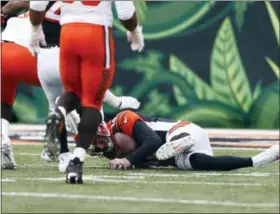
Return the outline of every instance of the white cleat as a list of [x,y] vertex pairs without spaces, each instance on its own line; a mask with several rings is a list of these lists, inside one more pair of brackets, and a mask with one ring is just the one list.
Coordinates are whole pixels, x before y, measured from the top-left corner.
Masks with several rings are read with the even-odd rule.
[[279,160],[279,144],[277,145],[275,145],[263,152],[253,157],[252,156],[253,166],[256,167],[263,167],[274,161]]
[[170,158],[183,153],[191,149],[191,147],[195,144],[195,140],[189,135],[187,137],[181,138],[177,140],[167,142],[158,149],[156,153],[156,156],[158,160],[166,160]]
[[59,155],[58,160],[59,158],[59,162],[58,169],[59,167],[59,172],[64,173],[66,172],[66,169],[72,157],[72,153],[70,152],[66,152],[68,153],[63,153]]
[[11,144],[10,138],[8,137],[4,137],[2,134],[1,137],[1,169],[6,170],[12,170],[16,169],[17,165],[14,157],[13,150]]
[[46,148],[44,148],[41,154],[41,159],[48,162],[52,162],[52,160],[48,155],[45,149]]

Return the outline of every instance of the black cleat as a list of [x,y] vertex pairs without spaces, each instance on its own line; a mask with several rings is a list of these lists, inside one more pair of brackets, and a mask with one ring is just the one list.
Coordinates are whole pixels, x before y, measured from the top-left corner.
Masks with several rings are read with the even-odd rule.
[[49,115],[47,119],[46,120],[47,129],[46,130],[45,144],[44,147],[47,154],[50,158],[54,161],[58,160],[58,157],[60,153],[60,135],[62,130],[65,125],[64,119],[62,115],[58,112],[54,112],[56,113]]
[[67,167],[66,172],[66,183],[75,184],[83,184],[82,176],[83,174],[83,170],[82,165],[83,167],[83,162],[80,161],[79,158],[74,158],[74,159],[70,161]]

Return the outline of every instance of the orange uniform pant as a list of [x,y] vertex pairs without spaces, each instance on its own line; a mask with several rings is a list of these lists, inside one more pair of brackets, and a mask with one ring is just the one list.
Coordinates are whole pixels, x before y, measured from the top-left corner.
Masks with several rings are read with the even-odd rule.
[[17,84],[21,82],[34,86],[40,86],[40,82],[38,78],[37,71],[37,63],[36,58],[31,55],[28,49],[22,46],[18,45],[14,43],[7,43],[3,42],[5,43],[1,43],[1,103],[6,104],[13,105],[15,98],[16,94]]
[[114,44],[111,29],[103,26],[83,23],[70,23],[62,26],[60,44],[60,67],[61,77],[65,92],[71,92],[76,94],[81,100],[82,107],[93,107],[99,110],[101,108],[106,90],[110,87],[113,79],[115,69],[114,54]]

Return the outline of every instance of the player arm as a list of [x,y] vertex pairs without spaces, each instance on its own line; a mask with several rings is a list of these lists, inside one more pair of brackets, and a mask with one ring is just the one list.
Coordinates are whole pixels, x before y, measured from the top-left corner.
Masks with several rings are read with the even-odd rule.
[[29,9],[29,1],[11,1],[7,3],[1,10],[2,14],[7,15],[16,15],[14,16],[19,15],[17,14],[23,10],[25,10]]
[[[2,8],[1,9],[1,20],[3,16],[3,24],[8,21],[9,18],[13,17],[18,16],[20,12],[25,12],[29,7],[29,1],[10,1]],[[2,20],[1,23],[2,25]]]
[[144,121],[138,120],[134,124],[132,132],[132,137],[135,141],[139,148],[137,150],[126,157],[129,162],[133,165],[137,166],[138,165],[148,157],[153,155],[163,144],[163,143],[160,138]]
[[31,22],[33,26],[37,26],[41,24],[43,20],[45,15],[45,11],[49,2],[50,1],[31,1],[30,4],[30,22]]
[[112,106],[112,107],[119,108],[121,105],[121,99],[113,94],[110,90],[108,90],[105,92],[104,101],[104,102]]
[[129,31],[134,31],[136,28],[138,24],[138,22],[135,7],[133,1],[115,1],[116,10],[117,10],[118,17],[124,27]]
[[110,90],[107,90],[104,97],[104,102],[110,105],[115,108],[123,109],[127,108],[138,109],[140,105],[139,101],[136,98],[127,96],[123,96],[119,97],[114,95]]

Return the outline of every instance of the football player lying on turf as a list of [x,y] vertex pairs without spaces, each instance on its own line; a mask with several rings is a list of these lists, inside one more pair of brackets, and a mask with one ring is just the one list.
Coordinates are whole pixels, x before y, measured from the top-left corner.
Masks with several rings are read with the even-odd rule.
[[[1,75],[2,80],[1,85],[1,127],[2,125],[1,140],[2,144],[1,149],[1,156],[2,158],[1,165],[3,169],[12,169],[16,168],[16,162],[14,158],[11,142],[9,138],[9,127],[12,120],[12,108],[15,98],[17,85],[21,82],[34,86],[42,87],[48,100],[50,111],[51,113],[56,108],[55,99],[62,94],[63,88],[60,77],[59,66],[59,40],[60,30],[59,17],[56,13],[63,2],[50,1],[46,9],[45,19],[42,24],[43,32],[48,46],[41,48],[40,52],[36,58],[32,56],[28,50],[29,33],[30,27],[30,22],[27,14],[22,17],[16,17],[10,18],[7,22],[7,26],[2,34]],[[119,109],[130,108],[138,108],[140,104],[134,97],[116,97],[107,89],[105,96],[104,101],[110,105]],[[11,1],[2,8],[1,12],[5,15],[11,15],[29,7],[29,1]],[[47,160],[56,159],[58,151],[56,147],[46,143],[47,154],[44,149],[42,153],[42,159]],[[70,157],[67,148],[61,147],[59,160],[61,158],[66,159]],[[61,136],[62,140],[66,140],[66,131],[64,127]]]
[[275,145],[263,152],[253,157],[216,156],[214,156],[207,133],[200,127],[193,123],[185,121],[172,121],[167,119],[144,116],[135,113],[131,111],[123,111],[107,123],[103,122],[99,127],[98,133],[97,137],[93,140],[91,147],[88,151],[90,155],[96,155],[100,153],[111,160],[110,165],[111,169],[126,169],[133,166],[138,167],[151,166],[149,165],[160,166],[174,166],[180,169],[189,170],[220,170],[225,171],[248,167],[253,167],[264,166],[279,159],[279,145]]

